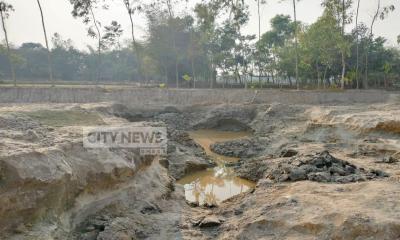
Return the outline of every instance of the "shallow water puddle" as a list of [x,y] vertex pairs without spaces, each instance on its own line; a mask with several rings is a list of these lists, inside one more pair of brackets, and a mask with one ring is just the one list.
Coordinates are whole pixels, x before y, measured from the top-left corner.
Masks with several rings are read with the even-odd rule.
[[190,174],[177,182],[184,185],[186,199],[191,202],[196,202],[200,204],[208,203],[211,204],[219,203],[222,201],[255,187],[255,183],[235,176],[233,169],[223,166],[227,163],[237,161],[237,158],[223,156],[212,152],[210,149],[210,145],[216,142],[220,142],[242,138],[248,137],[252,134],[248,132],[228,132],[213,130],[200,130],[196,131],[190,132],[190,136],[199,144],[204,148],[206,153],[215,160],[218,166],[214,168]]

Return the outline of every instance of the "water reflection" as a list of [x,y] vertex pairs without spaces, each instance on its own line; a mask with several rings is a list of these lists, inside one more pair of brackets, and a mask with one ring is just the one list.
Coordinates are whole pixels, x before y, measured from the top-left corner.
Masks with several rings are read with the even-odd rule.
[[217,162],[218,166],[214,168],[194,173],[187,176],[177,182],[184,185],[186,199],[191,202],[196,202],[200,204],[208,203],[211,204],[216,204],[224,200],[253,188],[255,184],[250,181],[236,177],[232,169],[224,166],[226,162],[238,161],[238,158],[227,157],[216,154],[210,151],[210,145],[216,142],[237,139],[249,136],[249,132],[224,132],[213,130],[201,130],[190,133],[191,137],[205,149],[206,153],[210,156]]

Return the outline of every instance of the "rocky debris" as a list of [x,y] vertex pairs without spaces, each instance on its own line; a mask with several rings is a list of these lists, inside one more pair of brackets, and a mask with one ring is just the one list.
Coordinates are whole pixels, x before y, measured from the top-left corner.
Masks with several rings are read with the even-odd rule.
[[199,223],[199,227],[202,228],[216,227],[222,224],[222,221],[218,218],[215,216],[207,216]]
[[190,129],[191,121],[191,117],[188,113],[175,111],[171,112],[167,111],[167,112],[164,111],[155,115],[153,120],[158,121],[164,122],[170,128],[180,130],[186,130]]
[[399,160],[397,155],[399,154],[394,154],[390,156],[385,156],[381,159],[383,160],[376,161],[376,163],[380,163],[393,164],[399,162],[400,160]]
[[265,173],[268,169],[268,162],[269,158],[267,157],[260,157],[258,158],[240,159],[236,165],[234,167],[235,172],[239,177],[252,181],[256,182],[260,179],[263,178]]
[[279,156],[280,157],[285,158],[289,158],[297,155],[298,153],[298,151],[291,149],[286,149],[282,150]]
[[139,211],[143,214],[152,214],[161,213],[162,211],[156,204],[152,204],[152,203],[146,201],[145,203],[147,204]]
[[312,156],[306,156],[305,159],[297,158],[293,158],[289,160],[279,162],[278,164],[273,164],[269,166],[266,172],[266,177],[276,182],[309,180],[319,182],[327,182],[346,183],[364,181],[382,177],[387,177],[389,175],[379,170],[373,170],[367,171],[363,168],[359,168],[349,162],[338,159],[329,154],[330,153],[326,151]]
[[185,146],[193,148],[197,155],[205,156],[204,149],[191,138],[188,132],[180,130],[177,130],[172,128],[168,128],[168,140],[171,142],[175,142]]
[[231,157],[244,158],[254,157],[255,156],[259,154],[263,151],[265,147],[263,147],[260,143],[253,139],[249,139],[245,138],[246,139],[239,139],[231,141],[222,142],[218,142],[213,144],[210,146],[210,150],[218,154]]
[[0,117],[0,129],[5,130],[5,129],[9,130],[20,131],[27,131],[35,129],[40,129],[41,127],[40,123],[27,116],[23,114],[20,114],[15,113],[11,114],[2,114]]
[[206,169],[215,165],[206,155],[203,148],[190,138],[189,134],[187,132],[168,128],[168,155],[166,159],[167,163],[163,160],[163,165],[168,167],[169,172],[174,179],[179,179],[192,172]]

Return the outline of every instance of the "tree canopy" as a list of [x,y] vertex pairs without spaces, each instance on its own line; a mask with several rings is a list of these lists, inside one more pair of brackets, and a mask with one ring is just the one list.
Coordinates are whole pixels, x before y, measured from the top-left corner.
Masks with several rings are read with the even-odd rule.
[[[121,39],[123,26],[115,20],[106,26],[97,16],[96,11],[112,8],[114,3],[100,0],[69,0],[73,7],[72,15],[81,19],[87,25],[88,35],[97,39],[98,43],[96,47],[88,46],[87,50],[78,50],[71,40],[63,38],[57,33],[52,36],[52,51],[54,79],[69,81],[93,81],[112,82],[118,81],[160,84],[164,86],[195,87],[296,87],[297,83],[303,88],[334,88],[341,87],[352,88],[372,86],[378,88],[400,86],[400,55],[398,47],[386,47],[387,40],[374,34],[373,29],[374,23],[357,23],[355,28],[346,32],[353,20],[354,15],[352,11],[353,1],[328,0],[320,1],[324,9],[322,14],[314,23],[306,24],[300,21],[294,22],[293,16],[279,14],[271,19],[269,31],[260,34],[260,39],[254,35],[245,35],[242,30],[248,23],[250,18],[249,7],[244,0],[205,0],[197,4],[192,10],[180,10],[174,9],[180,1],[161,0],[148,4],[139,0],[122,0],[131,20],[132,40]],[[17,78],[25,80],[42,80],[46,78],[46,49],[39,43],[25,43],[17,48],[11,45]],[[147,18],[146,39],[137,39],[133,33],[134,14],[141,14]],[[0,44],[0,79],[11,79],[11,71],[8,63],[6,47]],[[393,5],[378,7],[377,18],[390,17],[390,12],[395,10]],[[298,69],[298,76],[296,79],[296,65]]]

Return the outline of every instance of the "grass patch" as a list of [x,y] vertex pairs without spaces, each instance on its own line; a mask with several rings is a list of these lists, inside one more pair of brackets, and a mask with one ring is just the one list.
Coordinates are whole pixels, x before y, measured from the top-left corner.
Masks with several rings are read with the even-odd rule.
[[73,126],[98,125],[101,125],[105,123],[97,113],[79,111],[73,110],[58,111],[42,110],[39,111],[31,112],[24,113],[28,116],[36,120],[45,125],[56,127]]

